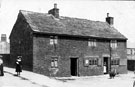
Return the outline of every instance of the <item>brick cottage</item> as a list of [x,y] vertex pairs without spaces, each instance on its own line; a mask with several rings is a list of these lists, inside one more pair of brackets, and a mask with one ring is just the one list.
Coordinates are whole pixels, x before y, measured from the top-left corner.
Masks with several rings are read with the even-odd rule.
[[[18,16],[17,20],[14,26],[10,35],[10,45],[11,63],[13,66],[15,61],[17,57],[18,56],[22,56],[23,68],[28,70],[48,76],[52,75],[60,77],[71,76],[83,76],[100,75],[106,73],[108,73],[111,69],[115,68],[119,73],[127,73],[127,65],[126,48],[126,44],[127,38],[116,30],[113,26],[113,17],[110,17],[108,13],[107,15],[106,22],[95,21],[84,19],[74,18],[59,16],[59,9],[58,9],[56,4],[55,4],[53,9],[49,10],[48,13],[41,13],[29,11],[20,10]],[[106,67],[105,69],[102,67]]]

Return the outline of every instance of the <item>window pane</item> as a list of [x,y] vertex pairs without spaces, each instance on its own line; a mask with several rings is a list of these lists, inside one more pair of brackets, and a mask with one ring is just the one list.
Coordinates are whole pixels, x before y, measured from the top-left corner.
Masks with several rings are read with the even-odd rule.
[[94,40],[94,45],[96,48],[96,40]]
[[50,45],[53,45],[54,43],[53,39],[51,37],[50,41]]
[[114,65],[113,60],[111,60],[111,65]]
[[96,60],[94,58],[94,64],[92,65],[96,65]]
[[110,44],[111,48],[117,48],[117,41],[115,40],[111,40]]
[[84,61],[84,66],[88,66],[89,65],[89,61],[90,60],[86,59]]
[[92,65],[95,65],[95,60],[93,58],[92,63]]
[[54,61],[51,61],[51,67],[54,67]]
[[88,44],[88,46],[96,46],[96,40],[94,39],[89,39]]
[[97,59],[95,59],[95,65],[97,65]]
[[51,60],[51,67],[55,68],[58,67],[58,57],[52,57]]
[[58,61],[56,59],[54,62],[55,67],[58,67]]
[[88,46],[91,46],[91,42],[89,40],[88,42]]
[[92,65],[92,61],[90,59],[89,61],[89,65]]
[[57,42],[57,39],[54,39],[54,43],[57,44],[58,40]]
[[115,65],[118,65],[118,59],[115,60]]
[[89,64],[89,60],[87,58],[85,61],[85,64]]

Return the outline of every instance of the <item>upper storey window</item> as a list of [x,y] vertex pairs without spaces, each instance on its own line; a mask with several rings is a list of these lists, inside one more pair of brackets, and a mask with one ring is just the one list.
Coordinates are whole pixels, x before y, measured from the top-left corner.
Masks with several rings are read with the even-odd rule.
[[58,44],[58,37],[56,36],[50,36],[50,45]]
[[88,46],[92,47],[96,47],[97,45],[96,40],[94,39],[89,39],[88,42]]
[[111,48],[117,48],[117,40],[111,40],[110,44]]

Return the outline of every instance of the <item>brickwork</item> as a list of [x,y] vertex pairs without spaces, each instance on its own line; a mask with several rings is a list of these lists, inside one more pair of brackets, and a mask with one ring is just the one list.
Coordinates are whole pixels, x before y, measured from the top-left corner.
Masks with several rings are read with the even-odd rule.
[[[38,32],[34,32],[31,28],[35,26],[30,27],[25,18],[21,13],[20,13],[11,33],[10,38],[10,61],[12,66],[14,67],[15,59],[16,61],[17,56],[22,56],[23,69],[27,69],[31,71],[49,76],[55,71],[55,75],[53,76],[71,76],[71,58],[77,58],[77,75],[81,76],[85,76],[98,75],[103,74],[103,65],[104,57],[108,57],[108,70],[112,68],[116,68],[119,73],[127,73],[127,66],[126,47],[126,39],[116,39],[118,43],[118,47],[114,49],[110,49],[110,43],[111,39],[106,39],[101,37],[97,38],[88,37],[84,36],[64,35],[61,34],[57,35],[54,33],[50,34]],[[89,58],[93,57],[98,59],[98,64],[85,66],[84,64],[84,60],[89,57]],[[54,57],[58,57],[58,68],[51,68],[51,58]],[[110,68],[110,57],[113,58],[117,58],[121,59],[119,65],[111,65],[111,67]],[[58,38],[58,43],[55,45],[50,45],[50,36],[57,36]],[[96,47],[89,47],[88,44],[88,39],[96,39],[96,43],[97,43]]]
[[33,46],[32,44],[32,40],[33,36],[32,38],[30,31],[30,28],[25,19],[20,13],[18,16],[18,19],[15,24],[13,28],[14,28],[12,32],[11,31],[10,40],[10,59],[12,67],[16,67],[13,65],[15,65],[15,61],[17,57],[18,56],[22,56],[22,58],[23,68],[26,69],[32,70],[32,54],[33,56],[32,50]]
[[[72,58],[77,57],[79,61],[78,68],[78,74],[81,76],[94,75],[98,75],[103,74],[103,63],[100,64],[102,65],[95,65],[87,66],[89,67],[84,66],[84,60],[86,56],[98,56],[102,63],[103,61],[103,54],[110,54],[109,41],[109,40],[102,39],[97,40],[97,47],[93,48],[92,47],[88,47],[88,42],[87,38],[82,38],[63,36],[59,36],[58,43],[55,48],[51,45],[50,46],[49,39],[50,41],[50,36],[43,35],[39,35],[34,38],[34,50],[33,48],[34,54],[34,62],[33,60],[34,72],[35,72],[47,75],[49,75],[49,69],[51,66],[51,57],[53,56],[57,56],[59,57],[58,62],[58,67],[59,71],[57,72],[56,76],[71,76],[70,62],[70,58]],[[113,50],[112,49],[112,54],[117,54],[122,60],[122,58],[126,59],[125,48],[126,50],[126,41],[118,41],[118,48]],[[125,65],[113,65],[112,68],[116,67],[115,68],[120,72],[118,73],[127,73],[127,66]]]

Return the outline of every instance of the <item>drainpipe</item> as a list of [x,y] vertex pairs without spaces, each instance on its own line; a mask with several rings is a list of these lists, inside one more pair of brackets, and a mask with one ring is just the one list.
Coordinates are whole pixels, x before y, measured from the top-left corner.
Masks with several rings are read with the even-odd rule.
[[112,51],[111,44],[111,40],[109,45],[110,57],[110,73],[111,71],[111,63]]
[[78,70],[77,74],[78,72],[78,78],[80,76],[79,71],[79,57],[78,60],[78,66],[77,64],[78,68],[77,72]]

